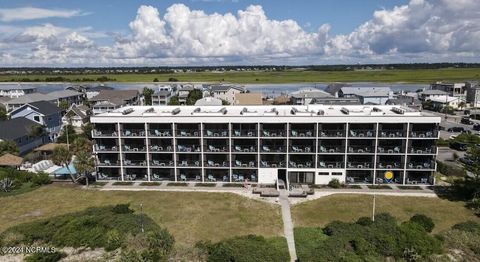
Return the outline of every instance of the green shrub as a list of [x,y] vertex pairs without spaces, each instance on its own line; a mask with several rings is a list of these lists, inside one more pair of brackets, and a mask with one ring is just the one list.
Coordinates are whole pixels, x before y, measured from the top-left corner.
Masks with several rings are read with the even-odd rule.
[[435,225],[432,219],[422,214],[416,214],[410,218],[410,222],[413,222],[418,224],[422,226],[425,230],[426,231],[430,233],[433,229]]
[[379,189],[377,190],[384,189],[393,189],[390,186],[386,185],[368,185],[367,187],[370,189]]
[[223,187],[244,187],[244,184],[240,183],[227,183],[223,184]]
[[111,185],[118,186],[128,186],[133,185],[133,182],[125,181],[119,181],[115,182]]
[[43,172],[39,172],[41,173],[38,173],[32,177],[31,181],[34,186],[38,186],[48,184],[52,183],[51,182],[51,180],[48,174]]
[[183,182],[171,182],[166,185],[168,186],[188,186],[188,184]]
[[214,183],[197,183],[196,182],[195,187],[214,187],[218,184]]
[[59,261],[63,258],[66,257],[66,254],[62,252],[53,252],[51,253],[35,253],[26,257],[25,260],[27,262],[54,262]]
[[437,161],[437,171],[442,174],[446,176],[465,176],[466,174],[466,172],[463,168],[451,165],[446,164],[441,161]]
[[342,187],[342,183],[337,179],[335,178],[331,180],[330,180],[328,184],[329,187],[334,188],[340,188]]
[[140,186],[159,186],[162,184],[159,182],[142,182],[141,181]]
[[117,214],[126,214],[135,212],[133,210],[129,208],[130,204],[116,204],[112,209],[113,212]]
[[468,221],[460,223],[454,225],[452,228],[453,229],[459,230],[462,231],[471,232],[480,234],[480,224],[476,222],[472,221]]
[[110,251],[118,249],[122,244],[123,243],[122,239],[122,235],[115,229],[108,231],[106,235],[106,240],[105,249],[106,251]]

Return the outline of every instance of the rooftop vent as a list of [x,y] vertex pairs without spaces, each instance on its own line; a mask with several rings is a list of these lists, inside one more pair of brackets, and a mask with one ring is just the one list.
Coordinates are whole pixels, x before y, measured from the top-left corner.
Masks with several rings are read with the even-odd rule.
[[180,111],[180,108],[174,108],[176,109],[172,110],[171,114],[172,112],[172,115],[176,115],[180,113],[181,109]]
[[227,113],[227,109],[224,107],[220,109],[219,112],[225,115]]
[[155,111],[153,107],[151,108],[150,108],[144,111],[144,113],[154,113]]
[[128,108],[122,111],[122,115],[127,115],[135,111],[134,110],[133,108]]
[[271,110],[263,112],[266,114],[264,115],[278,115],[279,113],[277,109],[276,108],[272,108]]
[[317,115],[325,115],[325,114],[324,110],[318,110]]

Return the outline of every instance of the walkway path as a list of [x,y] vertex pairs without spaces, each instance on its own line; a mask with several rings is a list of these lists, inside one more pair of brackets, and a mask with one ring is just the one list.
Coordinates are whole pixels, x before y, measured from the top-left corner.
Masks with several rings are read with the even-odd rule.
[[290,207],[290,203],[288,197],[288,193],[285,189],[280,191],[280,196],[279,198],[281,206],[282,218],[284,226],[284,234],[287,241],[289,253],[290,255],[291,261],[296,261],[297,259],[295,244],[293,227],[294,228],[291,216]]

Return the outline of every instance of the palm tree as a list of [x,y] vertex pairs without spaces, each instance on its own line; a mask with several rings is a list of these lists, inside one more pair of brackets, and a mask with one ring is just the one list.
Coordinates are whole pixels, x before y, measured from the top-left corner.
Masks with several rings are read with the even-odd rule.
[[62,146],[58,146],[54,148],[52,155],[52,161],[57,165],[63,166],[66,167],[69,172],[72,182],[76,183],[76,179],[74,175],[71,171],[69,167],[69,163],[72,156],[72,155],[71,151],[66,148],[68,147]]
[[87,187],[89,181],[88,174],[95,170],[95,166],[94,159],[92,155],[90,150],[79,150],[76,154],[74,160],[74,165],[78,173],[85,177]]

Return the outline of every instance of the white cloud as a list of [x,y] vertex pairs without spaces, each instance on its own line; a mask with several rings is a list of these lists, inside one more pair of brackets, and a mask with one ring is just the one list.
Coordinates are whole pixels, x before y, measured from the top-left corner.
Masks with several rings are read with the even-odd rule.
[[55,18],[67,18],[89,14],[83,12],[79,10],[52,9],[48,9],[31,7],[23,7],[21,8],[17,8],[3,9],[5,8],[0,9],[0,21],[6,22],[28,20],[41,19],[57,17]]

